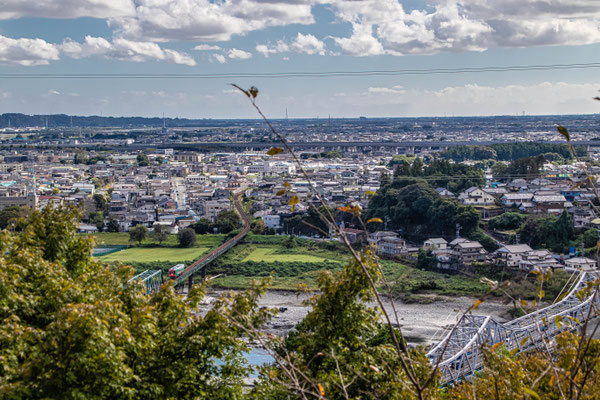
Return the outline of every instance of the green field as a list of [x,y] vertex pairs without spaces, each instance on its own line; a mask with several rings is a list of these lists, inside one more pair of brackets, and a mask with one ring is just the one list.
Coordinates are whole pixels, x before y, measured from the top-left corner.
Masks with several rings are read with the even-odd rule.
[[275,246],[265,247],[260,246],[255,249],[243,259],[240,261],[245,262],[249,261],[258,262],[264,262],[268,263],[277,262],[292,262],[315,263],[320,263],[328,261],[338,263],[340,262],[333,258],[326,258],[303,253],[282,253],[279,248]]
[[[103,232],[90,235],[94,237],[97,247],[104,245],[137,245],[137,243],[133,243],[129,241],[129,234],[125,232],[113,233]],[[225,235],[219,234],[211,234],[209,235],[197,235],[196,247],[215,247],[222,243]],[[169,247],[177,246],[177,235],[169,235],[168,239],[162,243],[162,246]],[[157,246],[159,243],[153,239],[152,235],[150,233],[147,238],[142,242],[141,246]]]
[[209,247],[175,248],[173,247],[157,247],[153,248],[130,248],[97,258],[100,260],[109,262],[116,261],[124,263],[153,262],[169,262],[173,263],[192,260],[196,260],[209,251]]

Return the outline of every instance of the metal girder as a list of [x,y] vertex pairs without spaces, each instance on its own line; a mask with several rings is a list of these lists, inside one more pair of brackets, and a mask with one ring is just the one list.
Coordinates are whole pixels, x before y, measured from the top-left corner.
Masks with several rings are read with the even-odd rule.
[[481,347],[485,345],[490,346],[501,342],[509,351],[517,349],[517,353],[531,349],[542,349],[545,345],[545,341],[551,340],[562,332],[577,329],[590,320],[597,318],[600,299],[590,296],[583,298],[577,293],[597,277],[588,273],[581,273],[576,285],[562,300],[552,305],[503,324],[488,316],[479,316],[468,314],[464,316],[454,330],[447,334],[445,338],[426,354],[432,364],[438,364],[442,377],[442,384],[454,383],[465,379],[483,368],[483,361],[481,355]]
[[146,294],[150,294],[158,291],[163,282],[162,274],[162,270],[146,270],[130,279],[128,283],[138,280],[144,284]]

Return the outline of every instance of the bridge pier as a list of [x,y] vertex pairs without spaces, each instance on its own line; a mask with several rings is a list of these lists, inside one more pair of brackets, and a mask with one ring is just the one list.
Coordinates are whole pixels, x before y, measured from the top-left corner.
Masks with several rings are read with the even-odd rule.
[[188,278],[188,292],[189,294],[191,290],[193,285],[193,274],[191,274]]

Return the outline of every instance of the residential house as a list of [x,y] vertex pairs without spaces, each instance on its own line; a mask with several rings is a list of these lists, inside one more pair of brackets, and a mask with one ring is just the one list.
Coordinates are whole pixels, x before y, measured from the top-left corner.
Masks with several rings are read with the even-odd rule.
[[518,267],[521,262],[525,256],[529,253],[533,251],[529,245],[524,244],[520,244],[516,245],[506,245],[500,248],[494,253],[496,264],[497,265],[511,268]]
[[464,192],[459,195],[458,199],[462,202],[467,205],[490,205],[494,204],[495,200],[494,196],[486,192],[482,189],[477,187],[471,187]]
[[448,242],[445,239],[441,238],[432,238],[430,239],[429,239],[424,242],[424,246],[426,249],[437,250],[443,250],[447,249]]
[[585,257],[576,257],[565,260],[565,264],[567,268],[584,271],[594,271],[597,269],[597,265],[596,261]]

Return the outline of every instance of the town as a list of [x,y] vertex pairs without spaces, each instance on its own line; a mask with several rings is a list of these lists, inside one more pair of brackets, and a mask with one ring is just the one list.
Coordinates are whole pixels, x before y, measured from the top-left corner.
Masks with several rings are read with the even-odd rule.
[[[270,156],[263,148],[252,148],[253,140],[273,142],[260,121],[218,122],[195,130],[161,127],[146,130],[105,128],[5,128],[0,141],[11,148],[0,156],[0,208],[4,227],[25,208],[34,209],[72,205],[84,211],[78,230],[82,233],[127,232],[140,225],[149,230],[176,234],[191,227],[196,233],[227,234],[237,228],[238,220],[231,224],[218,222],[231,216],[233,191],[243,191],[257,234],[288,235],[320,241],[337,240],[333,231],[314,216],[314,211],[324,204],[336,213],[336,222],[354,245],[373,245],[380,256],[418,263],[419,267],[454,273],[472,270],[472,264],[484,263],[503,268],[531,271],[561,268],[568,270],[594,270],[597,260],[591,256],[596,245],[600,223],[596,210],[595,187],[590,186],[588,179],[600,173],[599,147],[576,145],[576,155],[564,144],[520,143],[518,148],[529,147],[529,153],[509,155],[512,140],[528,141],[540,133],[523,134],[534,128],[544,130],[542,137],[558,143],[561,138],[549,122],[558,118],[540,117],[507,117],[503,118],[446,119],[424,122],[396,120],[310,121],[279,121],[277,126],[297,143],[316,140],[360,142],[368,137],[370,142],[410,139],[414,142],[444,138],[481,143],[481,135],[461,135],[456,132],[471,132],[479,122],[496,137],[489,145],[431,146],[405,148],[370,146],[357,152],[357,147],[297,148],[303,172],[287,152]],[[413,223],[391,214],[398,213],[397,199],[388,199],[387,207],[375,206],[381,198],[389,196],[388,187],[396,192],[417,187],[412,196],[438,202],[433,205],[420,205],[423,218]],[[187,149],[199,136],[188,137],[190,131],[212,143],[223,138],[248,143],[246,147],[202,151]],[[539,231],[542,223],[556,223],[562,217],[569,225],[560,241],[540,240],[530,226]],[[441,219],[426,227],[427,215],[444,206],[443,200],[461,208],[441,227]],[[368,215],[382,220],[366,227],[363,222],[339,210],[354,203]],[[578,133],[599,122],[596,116],[564,117]],[[428,136],[413,133],[391,134],[412,123],[409,131],[428,132]],[[462,225],[458,214],[470,210],[476,214]],[[292,207],[288,201],[295,195],[301,200]],[[316,187],[322,200],[309,196]],[[535,164],[523,167],[522,160]],[[335,132],[318,135],[318,131]]]

